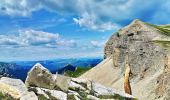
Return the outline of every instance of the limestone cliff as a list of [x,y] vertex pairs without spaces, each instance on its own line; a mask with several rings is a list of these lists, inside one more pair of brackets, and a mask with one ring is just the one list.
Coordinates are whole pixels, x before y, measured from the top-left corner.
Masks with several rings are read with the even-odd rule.
[[[133,95],[141,100],[146,100],[161,99],[170,98],[169,94],[170,86],[169,87],[170,82],[168,81],[170,78],[169,79],[170,73],[166,70],[170,69],[169,67],[164,67],[169,65],[168,60],[164,59],[168,57],[169,53],[170,52],[168,43],[169,43],[170,38],[169,37],[169,33],[165,33],[168,31],[165,31],[159,27],[157,26],[148,24],[139,20],[134,20],[132,23],[125,27],[121,29],[117,32],[113,34],[107,42],[104,49],[104,54],[105,60],[100,64],[95,67],[88,72],[81,76],[81,78],[85,78],[96,81],[105,85],[114,87],[115,88],[123,90],[124,85],[123,84],[124,80],[125,64],[126,56],[128,56],[128,64],[131,70],[130,83],[131,83],[132,91],[132,95]],[[106,71],[106,73],[105,74],[102,72]],[[105,69],[109,67],[109,70]]]

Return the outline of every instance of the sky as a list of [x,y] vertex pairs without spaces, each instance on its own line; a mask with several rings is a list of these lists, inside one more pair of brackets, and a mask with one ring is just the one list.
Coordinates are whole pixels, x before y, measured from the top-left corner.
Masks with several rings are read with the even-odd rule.
[[143,21],[155,24],[170,24],[170,0],[1,0],[0,3],[0,61],[33,60],[40,60],[60,58],[66,58],[89,57],[103,57],[103,52],[104,44],[114,32],[127,25],[135,19],[139,19]]

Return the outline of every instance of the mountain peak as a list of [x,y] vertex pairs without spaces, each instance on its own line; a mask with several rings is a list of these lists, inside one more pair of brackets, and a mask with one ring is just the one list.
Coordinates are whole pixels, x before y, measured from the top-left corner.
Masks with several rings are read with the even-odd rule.
[[140,20],[138,19],[133,20],[129,25],[128,25],[124,27],[118,31],[119,35],[122,35],[130,33],[137,33],[135,32],[142,30],[140,29],[146,28],[146,24]]
[[33,66],[43,66],[39,63],[37,63]]
[[44,66],[39,63],[36,63],[32,68],[31,70],[35,69],[39,68],[37,69],[42,69],[42,70],[46,69]]
[[135,19],[131,22],[133,23],[142,22],[140,19]]

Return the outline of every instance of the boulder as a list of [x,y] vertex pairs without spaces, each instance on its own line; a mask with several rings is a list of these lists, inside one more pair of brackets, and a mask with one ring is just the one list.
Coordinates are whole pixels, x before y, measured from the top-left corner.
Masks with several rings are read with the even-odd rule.
[[51,98],[53,99],[51,100],[55,99],[54,100],[56,99],[57,100],[67,100],[67,94],[61,91],[55,90],[43,89],[49,96]]
[[76,95],[72,94],[68,94],[68,100],[82,100]]
[[115,89],[106,87],[98,83],[92,82],[92,94],[96,96],[97,97],[105,99],[104,98],[112,99],[119,98],[117,99],[121,98],[125,98],[123,99],[128,98],[133,98],[131,99],[135,98],[133,96],[120,91],[116,90]]
[[28,92],[24,93],[21,97],[20,100],[38,100],[38,98],[35,94],[34,92]]
[[72,81],[77,83],[80,84],[87,84],[88,80],[79,78],[71,78]]
[[4,77],[3,76],[0,80],[0,91],[3,93],[8,94],[14,98],[18,99],[19,98],[22,96],[23,96],[23,94],[28,92],[27,88],[23,82],[19,79],[15,79]]
[[52,74],[49,70],[42,66],[42,65],[38,63],[34,65],[32,69],[28,72],[28,75],[26,79],[26,82],[25,82],[27,86],[31,86],[35,87],[36,86],[42,88],[52,89],[56,89],[64,91],[67,91],[68,89],[69,84],[71,79],[68,77],[62,75],[56,74],[57,75]]
[[85,92],[86,88],[84,87],[79,84],[75,83],[76,82],[71,81],[69,85],[69,89],[76,91],[84,90]]
[[21,97],[21,93],[16,89],[12,87],[9,85],[2,83],[0,83],[0,92],[6,95],[6,94],[15,99],[19,99]]
[[91,81],[86,79],[78,78],[71,78],[71,82],[72,81],[76,83],[81,85],[89,90],[91,90]]
[[92,95],[87,95],[87,99],[90,100],[100,100],[100,99]]
[[61,90],[66,92],[67,91],[68,91],[70,80],[71,82],[71,78],[69,77],[57,74],[56,73],[56,78],[55,83],[56,87],[57,87]]
[[46,94],[42,88],[36,87],[29,87],[29,91],[32,91],[36,93],[39,99],[40,98],[50,99],[48,95]]
[[75,95],[79,97],[81,96],[75,91],[69,90],[68,91],[68,95]]
[[13,87],[19,91],[20,92],[24,92],[28,91],[27,87],[26,86],[20,79],[15,79],[6,77],[2,77],[0,80],[0,83],[3,83],[11,86],[12,87]]
[[50,89],[54,89],[55,87],[55,79],[56,81],[55,77],[56,78],[50,71],[45,68],[39,63],[38,63],[33,66],[33,67],[28,73],[25,83],[27,86],[34,86]]

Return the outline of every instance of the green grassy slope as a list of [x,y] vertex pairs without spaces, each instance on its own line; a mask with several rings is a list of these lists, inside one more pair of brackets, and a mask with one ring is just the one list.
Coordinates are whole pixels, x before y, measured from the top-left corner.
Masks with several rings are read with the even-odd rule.
[[153,27],[158,29],[161,33],[166,35],[169,36],[170,36],[170,25],[157,25],[146,23],[147,24]]
[[93,67],[85,67],[87,68],[80,67],[76,67],[78,68],[74,71],[65,71],[64,75],[65,74],[67,76],[74,77],[78,77],[84,73],[92,68]]
[[162,46],[162,47],[170,50],[170,39],[169,40],[168,37],[169,39],[170,37],[170,24],[168,25],[156,25],[148,23],[146,23],[146,24],[151,26],[159,30],[161,33],[162,34],[166,35],[167,37],[167,39],[165,39],[155,40],[153,42],[158,44]]

